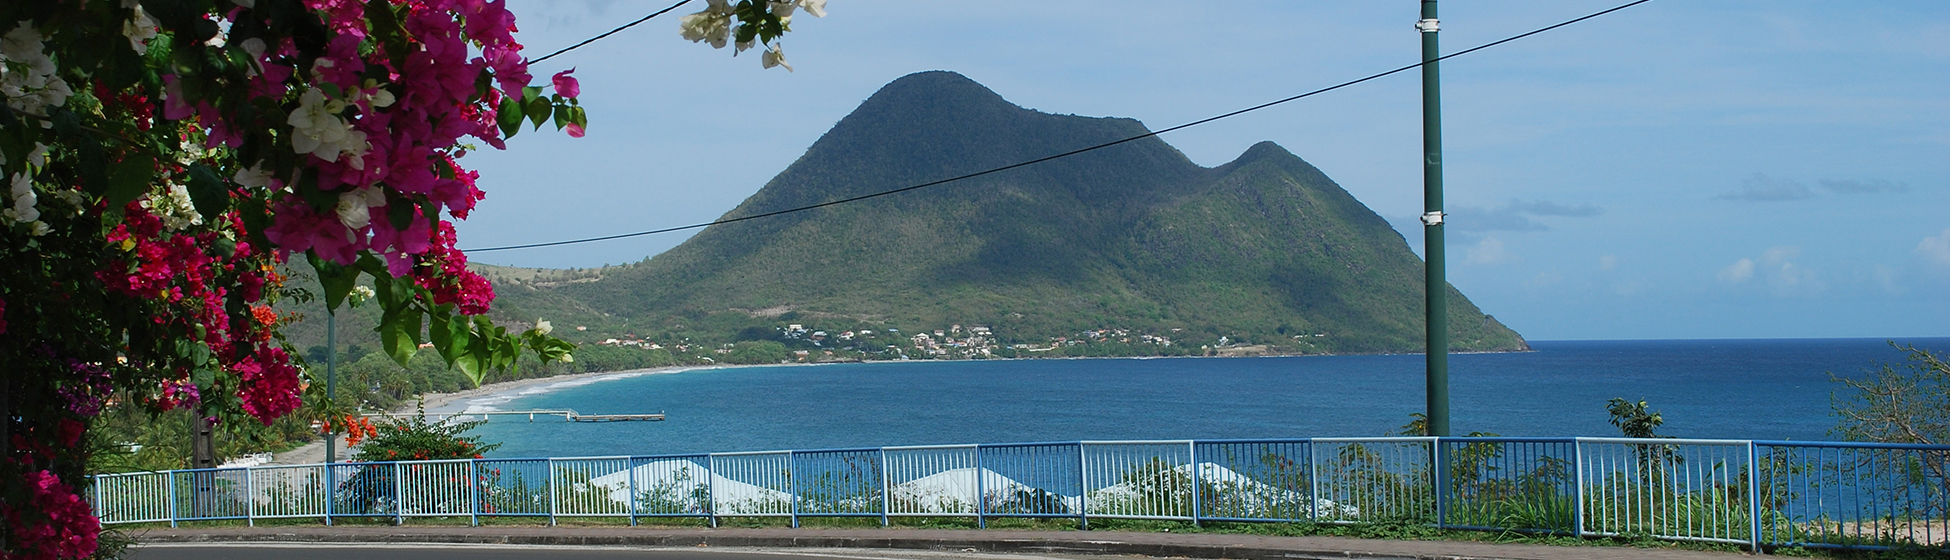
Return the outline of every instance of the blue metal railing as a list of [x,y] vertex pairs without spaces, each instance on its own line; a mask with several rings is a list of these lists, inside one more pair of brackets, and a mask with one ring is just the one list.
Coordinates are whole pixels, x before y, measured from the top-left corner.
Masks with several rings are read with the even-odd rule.
[[734,516],[819,517],[972,517],[985,526],[987,518],[1073,518],[1086,528],[1091,518],[1167,519],[1194,522],[1422,523],[1445,528],[1551,533],[1591,537],[1641,535],[1664,539],[1737,543],[1756,549],[1787,546],[1868,548],[1945,547],[1950,539],[1950,446],[1701,439],[1398,437],[1243,440],[1099,441],[926,446],[615,457],[485,459],[254,467],[95,475],[92,506],[104,524],[295,518],[365,518],[464,517],[477,524],[482,517],[621,517],[696,517],[711,521]]

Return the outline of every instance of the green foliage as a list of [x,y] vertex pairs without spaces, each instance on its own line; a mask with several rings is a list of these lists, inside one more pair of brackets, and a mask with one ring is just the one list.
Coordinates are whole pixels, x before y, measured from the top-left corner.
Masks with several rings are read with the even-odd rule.
[[1910,345],[1897,345],[1891,340],[1890,346],[1907,354],[1907,360],[1896,366],[1886,364],[1866,377],[1858,378],[1830,377],[1843,388],[1833,398],[1833,410],[1839,421],[1833,433],[1847,440],[1898,443],[1950,443],[1950,365],[1942,355]]
[[[189,468],[191,457],[191,427],[195,414],[193,410],[179,409],[155,414],[134,406],[114,406],[93,419],[87,434],[86,443],[90,449],[86,471],[91,474],[165,470]],[[216,424],[215,453],[218,457],[238,457],[252,453],[286,450],[313,440],[317,437],[308,420],[294,415],[280,418],[268,425],[253,421],[224,421]]]
[[1662,413],[1650,410],[1647,401],[1643,400],[1634,403],[1622,398],[1613,398],[1608,402],[1607,411],[1610,415],[1610,423],[1619,428],[1625,437],[1638,438],[1653,438],[1660,437],[1655,432],[1663,423]]
[[485,423],[485,420],[453,423],[428,423],[422,407],[418,414],[404,418],[376,424],[377,433],[360,444],[353,460],[359,462],[480,458],[481,454],[500,447],[499,443],[483,444],[478,436],[461,435]]

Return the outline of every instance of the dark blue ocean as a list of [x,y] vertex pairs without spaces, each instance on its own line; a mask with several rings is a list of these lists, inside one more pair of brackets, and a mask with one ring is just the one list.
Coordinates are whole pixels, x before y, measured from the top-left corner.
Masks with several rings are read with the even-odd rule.
[[[1309,357],[931,361],[707,369],[540,386],[467,404],[510,410],[571,408],[585,414],[666,412],[667,422],[575,423],[501,416],[476,430],[485,440],[505,444],[492,457],[624,455],[961,443],[1130,439],[1274,438],[1390,435],[1424,407],[1424,360],[1419,354]],[[1456,434],[1480,431],[1512,436],[1615,436],[1604,406],[1610,398],[1645,399],[1666,419],[1663,434],[1683,437],[1824,440],[1835,423],[1830,399],[1841,387],[1829,375],[1855,377],[1906,357],[1881,339],[1801,339],[1788,340],[1537,341],[1532,352],[1451,356],[1452,425]],[[1950,338],[1897,340],[1940,351],[1950,349]]]

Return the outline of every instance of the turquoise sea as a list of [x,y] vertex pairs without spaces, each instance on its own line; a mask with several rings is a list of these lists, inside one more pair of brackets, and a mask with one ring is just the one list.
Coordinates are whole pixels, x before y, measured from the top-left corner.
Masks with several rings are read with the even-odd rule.
[[[461,404],[505,410],[571,408],[585,414],[666,412],[664,422],[572,423],[554,419],[499,416],[475,432],[505,445],[491,457],[630,455],[929,444],[1134,439],[1274,438],[1390,435],[1424,407],[1423,359],[1419,354],[1303,357],[924,361],[705,369],[549,384]],[[1829,438],[1834,376],[1856,376],[1905,357],[1882,339],[1801,339],[1793,340],[1533,341],[1534,352],[1454,355],[1451,359],[1452,416],[1456,434],[1479,431],[1511,436],[1611,436],[1619,432],[1607,423],[1605,402],[1614,397],[1648,401],[1666,419],[1662,433],[1681,437],[1808,440]],[[1950,338],[1897,340],[1938,351],[1950,350]]]

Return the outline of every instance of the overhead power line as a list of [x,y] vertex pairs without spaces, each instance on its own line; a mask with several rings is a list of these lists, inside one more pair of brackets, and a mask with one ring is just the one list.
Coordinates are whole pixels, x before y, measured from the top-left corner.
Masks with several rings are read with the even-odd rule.
[[693,0],[681,0],[675,4],[604,33],[559,50],[542,57],[528,61],[530,65],[538,63],[589,44],[617,33],[668,12],[688,3]]
[[464,252],[496,251],[568,245],[660,234],[770,217],[849,203],[921,189],[1001,172],[1085,153],[1131,142],[1264,109],[1381,78],[1420,67],[1428,62],[1436,62],[1465,55],[1627,9],[1652,0],[1636,0],[1615,7],[1439,57],[1430,61],[1411,64],[1285,98],[1130,137],[999,167],[905,187],[799,207],[688,225],[613,235],[549,242],[470,249]]

